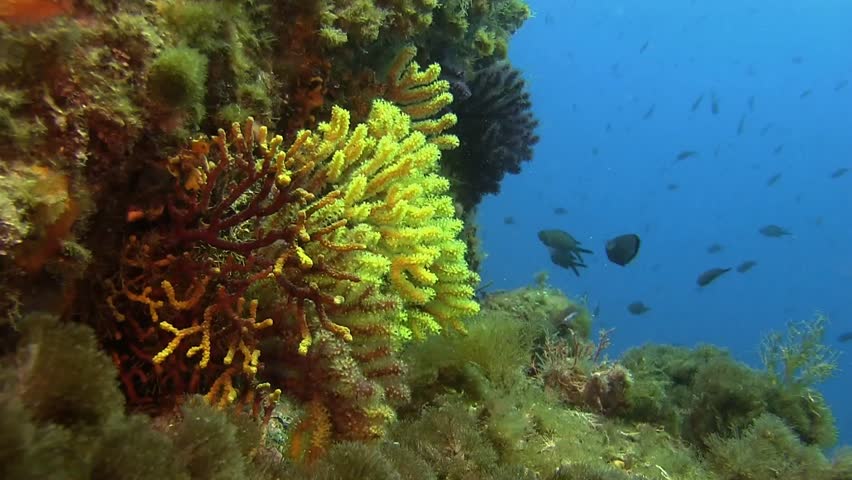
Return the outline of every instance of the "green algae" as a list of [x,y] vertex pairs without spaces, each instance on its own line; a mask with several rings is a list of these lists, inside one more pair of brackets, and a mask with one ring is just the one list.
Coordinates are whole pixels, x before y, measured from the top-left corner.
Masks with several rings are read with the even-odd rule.
[[176,110],[183,110],[191,112],[197,122],[204,114],[204,108],[203,101],[206,90],[207,66],[207,58],[194,48],[178,48],[165,49],[152,63],[148,75],[147,86],[150,98],[158,102],[166,108]]

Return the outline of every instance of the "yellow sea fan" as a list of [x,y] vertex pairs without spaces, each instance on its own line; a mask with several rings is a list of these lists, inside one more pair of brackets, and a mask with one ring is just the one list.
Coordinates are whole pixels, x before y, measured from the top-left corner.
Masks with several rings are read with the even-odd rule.
[[441,69],[439,63],[431,64],[424,70],[413,60],[417,52],[414,46],[406,46],[400,51],[389,70],[386,97],[400,107],[401,111],[414,120],[411,129],[423,133],[430,141],[442,150],[456,148],[459,144],[458,137],[444,133],[457,122],[457,117],[451,113],[445,113],[439,118],[434,118],[453,102],[453,97],[450,91],[451,84],[445,80],[439,80]]
[[[359,125],[350,125],[350,115],[345,110],[335,107],[328,122],[321,123],[315,131],[298,135],[296,143],[288,149],[279,173],[292,179],[292,185],[306,190],[301,215],[304,227],[299,237],[300,256],[305,273],[320,289],[341,298],[344,306],[371,294],[398,300],[405,313],[391,316],[390,322],[416,322],[392,327],[398,337],[415,336],[458,325],[474,308],[455,299],[469,291],[472,297],[474,276],[464,262],[465,245],[457,238],[463,223],[456,218],[452,199],[448,196],[449,182],[437,173],[441,153],[437,145],[423,132],[415,130],[410,117],[398,106],[383,100],[376,100],[366,121]],[[320,273],[312,274],[311,269],[319,258],[337,271],[354,273],[359,282],[343,282]],[[423,81],[434,77],[436,69],[409,76],[409,81]],[[441,295],[455,298],[443,301]],[[438,124],[451,122],[439,119]]]

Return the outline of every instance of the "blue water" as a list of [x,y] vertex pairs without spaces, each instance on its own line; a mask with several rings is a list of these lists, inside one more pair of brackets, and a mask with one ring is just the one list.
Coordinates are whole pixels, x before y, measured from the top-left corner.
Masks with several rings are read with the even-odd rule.
[[[487,257],[482,278],[500,290],[530,284],[536,271],[548,271],[553,285],[572,295],[589,294],[593,306],[600,303],[600,327],[616,328],[611,356],[646,341],[690,345],[705,342],[728,348],[741,360],[759,367],[759,340],[771,329],[784,330],[786,321],[811,319],[817,310],[829,315],[828,343],[842,351],[839,374],[821,386],[837,417],[842,443],[852,444],[852,343],[835,343],[837,335],[852,328],[852,172],[838,179],[828,178],[837,168],[852,166],[852,3],[844,0],[795,1],[687,1],[531,0],[535,15],[514,38],[510,57],[528,80],[542,139],[521,175],[506,177],[500,195],[485,198],[478,217]],[[551,263],[535,232],[547,228],[566,229],[594,251],[580,277]],[[625,269],[608,262],[602,250],[607,238],[632,231],[642,236],[641,255]],[[694,283],[698,274],[711,267],[732,267],[750,258],[759,264],[745,275],[731,271],[703,290]],[[794,236],[776,239],[758,235],[758,228],[772,222],[793,231]],[[653,310],[641,317],[628,315],[627,304],[642,299]],[[673,158],[681,150],[696,150],[699,156],[675,163]],[[711,91],[718,97],[719,114],[710,113]],[[725,249],[710,255],[705,249],[718,241]],[[705,97],[699,109],[692,114],[691,106],[700,93]],[[777,172],[783,175],[773,187],[766,181]],[[737,134],[738,123],[745,113],[744,132]],[[565,216],[552,213],[555,206],[567,209]],[[754,112],[748,110],[748,97],[754,96]],[[515,218],[514,225],[503,224],[507,215]],[[842,79],[851,85],[835,92]],[[679,190],[668,191],[669,183],[677,183]],[[653,105],[653,115],[642,119]]]

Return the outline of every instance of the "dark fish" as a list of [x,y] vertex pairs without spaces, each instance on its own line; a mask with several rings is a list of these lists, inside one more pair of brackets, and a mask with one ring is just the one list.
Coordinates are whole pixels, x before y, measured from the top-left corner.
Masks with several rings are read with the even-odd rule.
[[667,190],[671,191],[675,191],[679,189],[679,185],[674,183],[671,183],[667,185]]
[[562,207],[556,207],[553,209],[553,213],[557,215],[562,215],[567,214],[567,209],[566,209]]
[[740,273],[744,273],[748,271],[758,264],[757,263],[757,262],[752,260],[748,260],[741,263],[741,264],[736,267],[736,271]]
[[837,339],[840,342],[845,342],[852,341],[852,332],[847,332],[838,336]]
[[703,100],[705,94],[701,94],[696,98],[692,104],[691,108],[691,112],[695,112],[700,106]]
[[605,131],[607,132],[611,132],[612,131],[612,127],[610,123],[607,123],[605,127]]
[[721,252],[724,248],[721,244],[715,243],[714,243],[709,246],[708,246],[706,250],[708,254],[713,254]]
[[740,118],[737,126],[736,133],[738,136],[742,135],[744,131],[746,115],[744,113]]
[[812,92],[812,90],[811,89],[807,89],[803,91],[802,91],[800,95],[799,96],[800,99],[803,99],[809,96]]
[[720,276],[726,273],[732,269],[730,268],[713,268],[706,271],[699,275],[696,282],[701,287],[707,286],[714,281]]
[[753,112],[755,107],[755,96],[753,95],[748,98],[747,103],[747,107],[748,105],[749,112]]
[[767,180],[766,184],[767,186],[771,186],[778,182],[782,176],[782,173],[776,173]]
[[578,268],[585,268],[588,266],[583,261],[569,251],[557,250],[551,250],[551,260],[554,264],[566,269],[570,269],[574,272],[576,276],[579,276]]
[[593,147],[592,150],[592,154],[593,156],[597,156],[599,152],[599,151],[598,147]]
[[640,247],[641,241],[639,236],[635,234],[623,234],[607,241],[605,249],[608,259],[617,265],[624,266],[630,263],[637,255]]
[[835,179],[839,178],[846,174],[849,170],[848,168],[844,167],[838,169],[831,174],[830,178]]
[[774,155],[778,155],[779,154],[783,151],[784,146],[782,143],[774,148],[772,152]]
[[802,64],[804,60],[805,59],[801,56],[795,56],[791,58],[791,62],[794,64]]
[[786,229],[777,225],[773,224],[769,224],[760,228],[758,232],[764,236],[772,238],[780,238],[780,237],[792,235],[792,233]]
[[505,225],[511,225],[515,224],[515,220],[514,217],[510,216],[506,216],[503,221]]
[[834,89],[834,91],[839,91],[847,87],[848,85],[848,80],[844,79],[845,80],[841,80],[835,84]]
[[646,305],[641,301],[637,301],[630,303],[627,307],[628,312],[634,315],[641,315],[651,310],[651,308]]
[[537,234],[540,241],[547,247],[557,249],[572,249],[581,243],[571,235],[563,230],[553,229],[541,230]]
[[651,106],[646,112],[643,116],[643,120],[646,120],[652,117],[655,110],[655,105],[651,105]]
[[567,232],[556,229],[544,230],[538,232],[538,237],[543,244],[549,248],[551,261],[555,264],[564,268],[573,270],[575,274],[579,276],[578,268],[585,268],[586,266],[582,258],[582,254],[592,254],[593,252],[587,249],[580,247],[580,242]]
[[719,103],[718,98],[715,93],[711,93],[711,113],[716,116],[719,112]]
[[772,123],[768,123],[768,124],[761,128],[760,133],[761,136],[765,136],[771,128],[773,124]]
[[646,50],[649,44],[649,41],[645,41],[643,45],[640,47],[639,52],[641,55]]
[[675,161],[682,161],[689,158],[696,156],[699,152],[688,150],[683,150],[685,151],[680,151],[675,157]]

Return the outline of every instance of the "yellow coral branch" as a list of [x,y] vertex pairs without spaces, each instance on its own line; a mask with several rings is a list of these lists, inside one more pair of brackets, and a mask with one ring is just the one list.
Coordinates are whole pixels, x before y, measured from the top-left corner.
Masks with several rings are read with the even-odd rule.
[[203,397],[208,404],[223,408],[233,403],[237,398],[239,393],[233,385],[233,377],[237,372],[236,367],[231,367],[222,372],[219,377],[215,380],[207,394]]
[[205,292],[209,279],[208,275],[201,278],[202,279],[190,287],[191,291],[186,300],[180,301],[176,299],[176,294],[173,286],[169,280],[162,280],[161,285],[166,294],[168,300],[171,307],[179,311],[184,310],[189,310],[195,306]]
[[126,289],[123,290],[124,295],[130,300],[148,305],[149,309],[149,314],[153,322],[159,322],[159,315],[157,310],[164,306],[164,302],[159,300],[154,300],[149,297],[153,289],[150,287],[145,287],[141,294],[135,294]]

